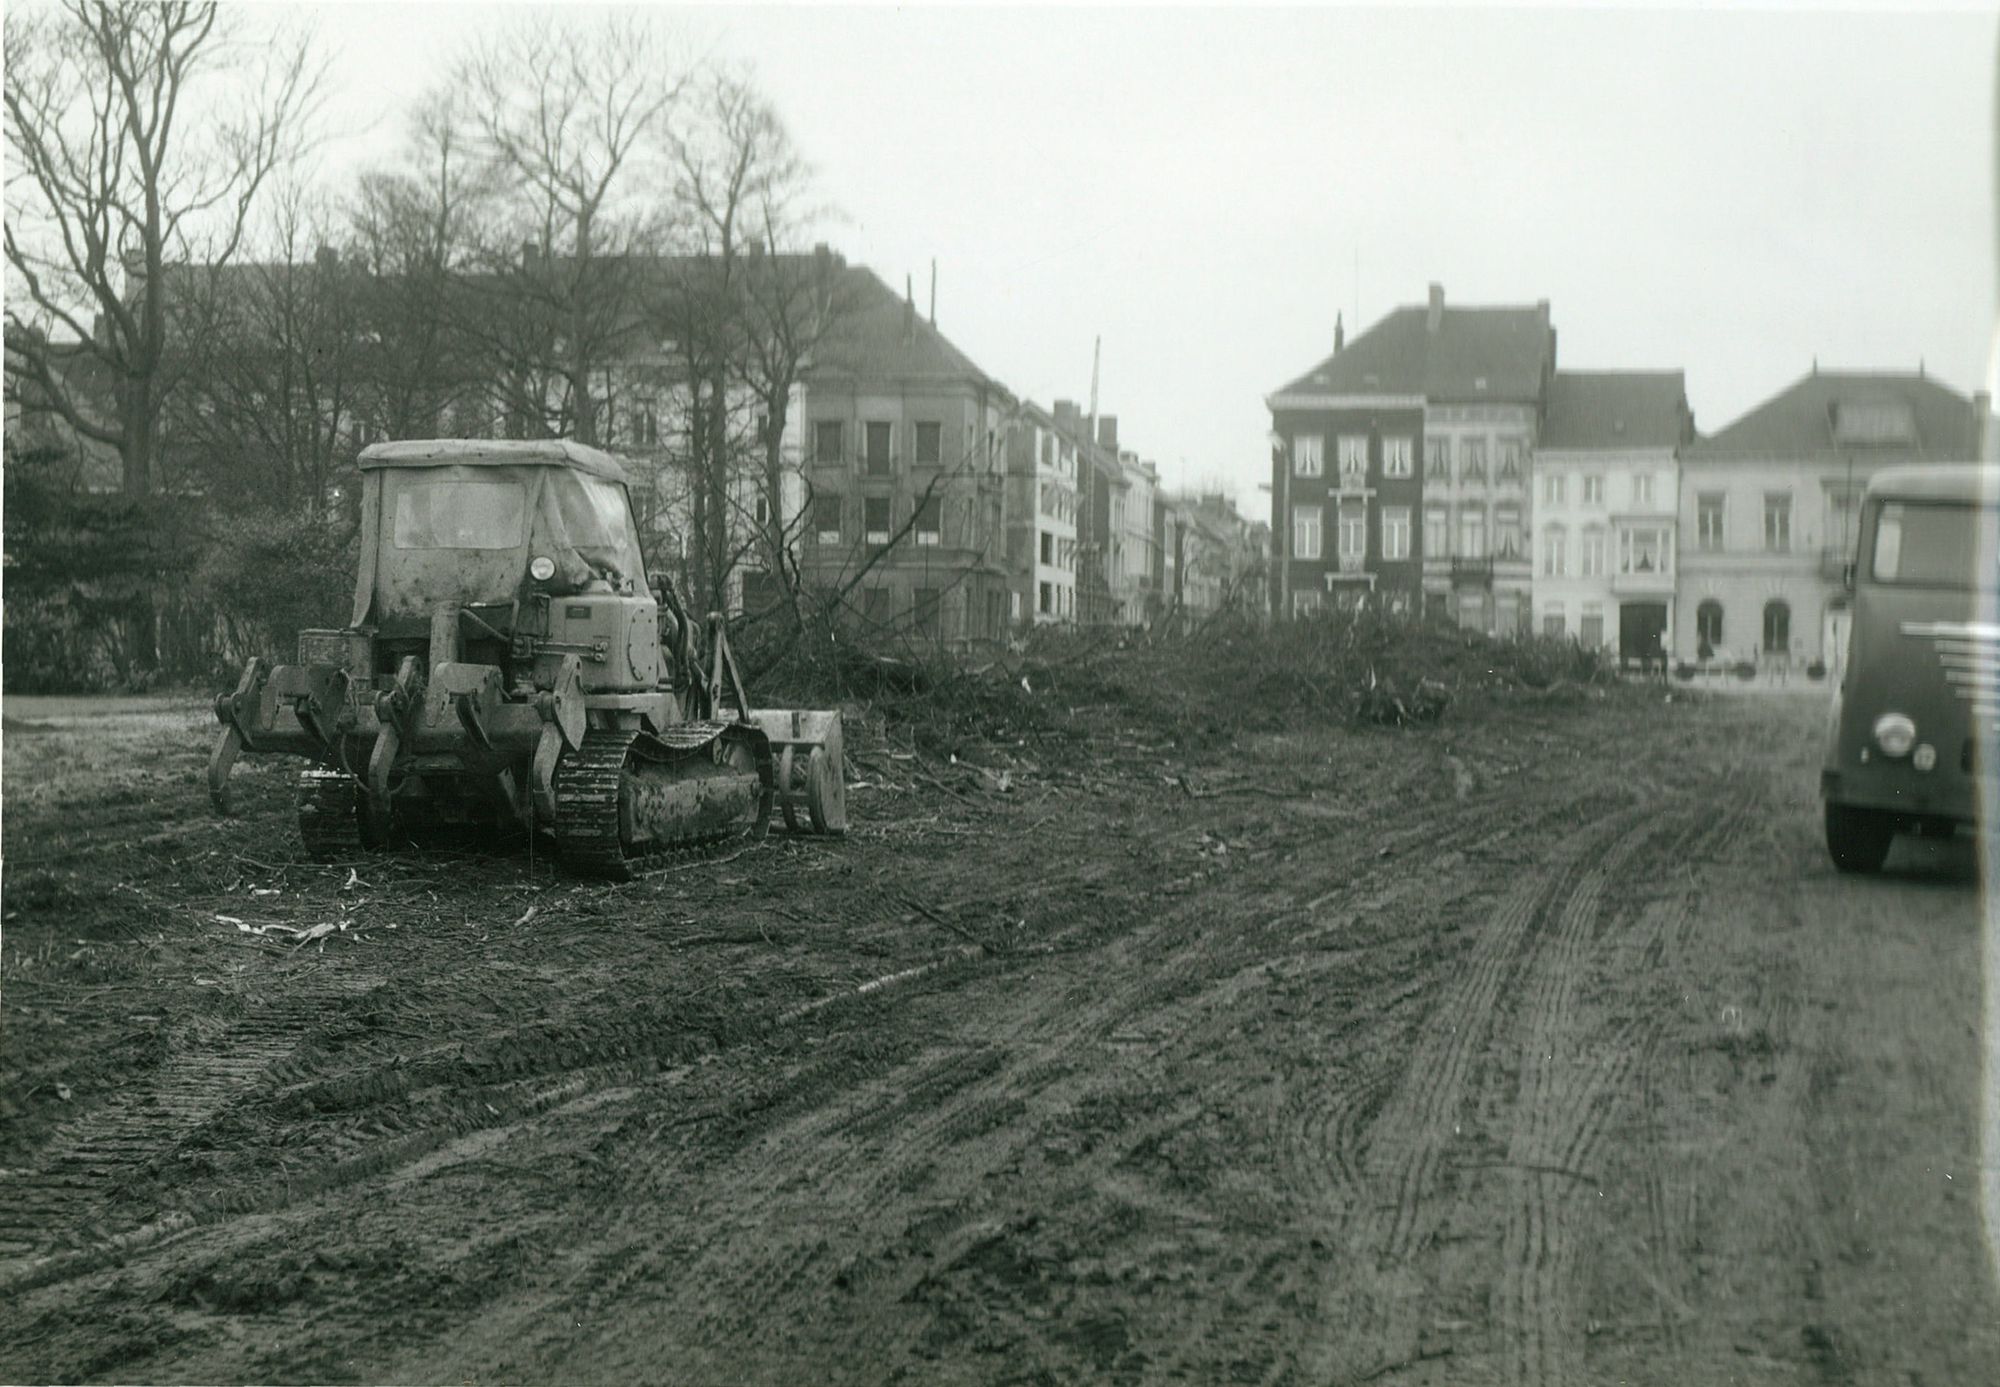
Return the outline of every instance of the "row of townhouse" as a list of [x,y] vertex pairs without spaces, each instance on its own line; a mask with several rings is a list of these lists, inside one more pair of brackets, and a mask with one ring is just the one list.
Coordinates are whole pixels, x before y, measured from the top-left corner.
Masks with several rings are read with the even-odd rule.
[[1337,325],[1334,355],[1272,394],[1273,610],[1291,616],[1366,597],[1395,610],[1427,612],[1484,632],[1567,635],[1631,661],[1748,662],[1783,669],[1828,661],[1838,644],[1843,572],[1855,538],[1856,499],[1881,467],[1991,456],[1988,398],[1962,396],[1924,374],[1813,372],[1711,437],[1696,433],[1681,371],[1558,371],[1549,306],[1449,308],[1434,284],[1426,304],[1399,308],[1348,344]]
[[[954,646],[987,643],[1041,625],[1143,626],[1181,612],[1204,615],[1251,592],[1250,610],[1262,611],[1261,528],[1243,524],[1225,498],[1181,498],[1164,490],[1154,464],[1119,446],[1117,417],[1093,416],[1068,399],[1047,408],[1017,396],[978,367],[925,317],[868,269],[843,267],[846,306],[803,374],[798,408],[800,500],[812,513],[802,527],[801,578],[822,589],[854,586],[848,601],[863,617]],[[754,569],[746,574],[746,592],[765,581]]]

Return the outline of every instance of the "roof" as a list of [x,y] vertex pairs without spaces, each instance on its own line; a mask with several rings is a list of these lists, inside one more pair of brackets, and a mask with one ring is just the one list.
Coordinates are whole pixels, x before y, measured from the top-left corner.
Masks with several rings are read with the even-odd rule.
[[370,445],[360,453],[359,466],[363,469],[459,465],[527,466],[556,464],[621,483],[627,478],[617,458],[596,448],[565,439],[519,440],[436,439],[392,441]]
[[1555,355],[1555,339],[1545,303],[1529,307],[1441,307],[1438,329],[1431,331],[1427,306],[1403,306],[1391,312],[1310,371],[1276,391],[1275,395],[1405,395],[1452,401],[1531,401],[1539,398]]
[[1876,474],[1867,486],[1867,496],[1898,499],[1933,500],[1973,500],[1993,504],[2000,496],[2000,467],[1968,463],[1920,465],[1890,468]]
[[1872,461],[1921,460],[1968,461],[1978,456],[1978,421],[1971,401],[1924,374],[1815,371],[1689,449],[1688,457],[1710,459],[1839,460],[1852,457]]
[[1554,450],[1672,448],[1692,440],[1692,423],[1686,401],[1683,371],[1621,371],[1617,372],[1555,372],[1550,384],[1546,414],[1540,433],[1540,448]]
[[968,381],[994,387],[998,384],[870,269],[856,265],[843,270],[839,291],[843,294],[843,309],[815,349],[810,375],[838,374],[863,379],[915,379]]

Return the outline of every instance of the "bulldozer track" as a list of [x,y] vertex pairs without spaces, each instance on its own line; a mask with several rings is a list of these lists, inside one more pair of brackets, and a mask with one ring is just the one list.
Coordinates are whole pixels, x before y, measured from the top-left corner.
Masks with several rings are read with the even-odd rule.
[[[690,855],[761,829],[768,807],[760,810],[757,828],[734,826],[719,831],[686,835],[666,843],[648,844],[636,852],[623,841],[620,822],[620,799],[623,776],[636,760],[666,761],[666,756],[650,755],[647,734],[628,730],[593,729],[585,734],[581,747],[562,756],[555,779],[557,847],[564,867],[577,875],[612,881],[626,881],[671,867]],[[728,736],[731,724],[696,724],[670,730],[663,742],[669,753],[700,753],[720,735]]]
[[353,775],[334,770],[310,769],[300,772],[297,793],[298,827],[307,857],[320,861],[339,861],[361,855],[372,844],[364,832],[362,787]]

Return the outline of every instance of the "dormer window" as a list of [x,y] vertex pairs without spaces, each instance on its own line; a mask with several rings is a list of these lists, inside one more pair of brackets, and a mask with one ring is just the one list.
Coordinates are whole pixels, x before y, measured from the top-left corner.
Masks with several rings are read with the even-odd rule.
[[1867,444],[1908,444],[1916,441],[1913,413],[1907,402],[1892,400],[1877,401],[1838,401],[1832,407],[1834,436],[1839,442]]

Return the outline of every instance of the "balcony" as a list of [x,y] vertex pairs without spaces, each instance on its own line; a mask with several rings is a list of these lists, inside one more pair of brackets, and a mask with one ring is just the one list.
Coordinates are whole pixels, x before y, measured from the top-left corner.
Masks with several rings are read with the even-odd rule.
[[1492,586],[1494,571],[1494,559],[1490,556],[1476,558],[1466,557],[1453,557],[1450,561],[1450,574],[1453,586]]

